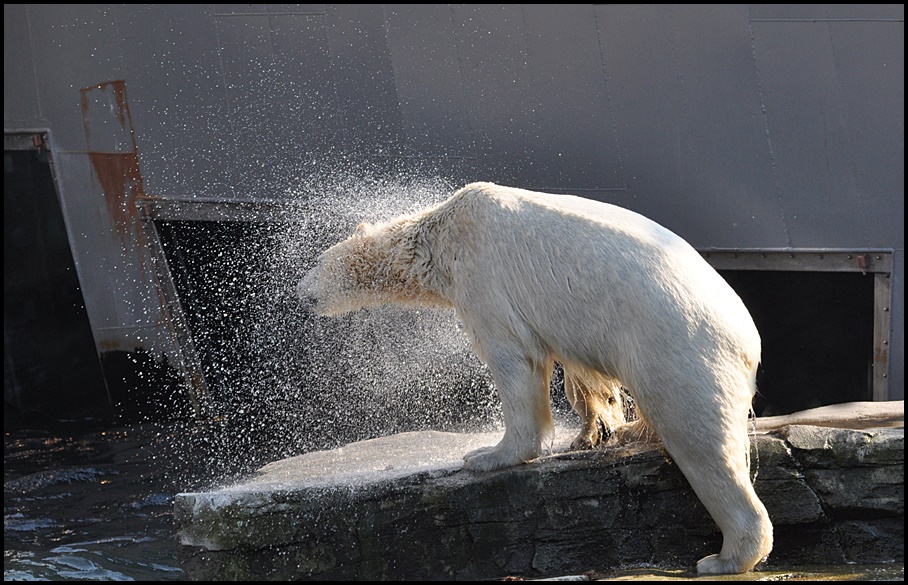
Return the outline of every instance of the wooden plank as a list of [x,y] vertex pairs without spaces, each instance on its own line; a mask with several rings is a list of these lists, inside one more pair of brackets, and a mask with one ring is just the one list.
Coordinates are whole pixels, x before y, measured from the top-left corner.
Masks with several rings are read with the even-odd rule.
[[700,250],[701,255],[717,270],[793,271],[885,273],[891,272],[891,260],[892,252],[888,250],[799,249],[795,250],[711,250]]
[[889,399],[889,351],[892,321],[890,304],[891,298],[890,275],[886,273],[875,273],[874,293],[873,376],[872,387],[874,401],[884,401]]

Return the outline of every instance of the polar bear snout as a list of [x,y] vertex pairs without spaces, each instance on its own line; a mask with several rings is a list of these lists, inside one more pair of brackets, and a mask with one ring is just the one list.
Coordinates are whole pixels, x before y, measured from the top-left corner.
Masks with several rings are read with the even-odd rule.
[[298,283],[296,291],[298,297],[304,305],[308,308],[314,309],[318,305],[319,296],[317,293],[318,271],[316,267],[306,273]]

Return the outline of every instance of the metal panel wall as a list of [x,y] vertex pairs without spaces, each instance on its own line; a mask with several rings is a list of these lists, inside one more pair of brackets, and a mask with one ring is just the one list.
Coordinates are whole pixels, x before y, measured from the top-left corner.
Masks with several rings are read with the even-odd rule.
[[[175,200],[280,199],[309,188],[310,179],[335,172],[378,173],[404,169],[443,177],[453,184],[481,180],[574,193],[627,206],[657,220],[701,248],[832,248],[893,250],[890,398],[904,396],[904,5],[311,5],[4,5],[4,122],[6,131],[49,129],[65,217],[94,332],[102,351],[140,348],[178,360],[170,323],[148,267],[154,255],[143,247],[142,232],[114,217],[111,201],[124,188],[128,207],[139,194]],[[137,166],[108,176],[91,157],[135,153]]]

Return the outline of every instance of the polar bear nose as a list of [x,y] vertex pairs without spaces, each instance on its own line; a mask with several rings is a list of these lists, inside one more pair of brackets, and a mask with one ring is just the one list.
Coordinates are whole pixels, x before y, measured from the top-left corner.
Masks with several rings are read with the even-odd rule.
[[315,305],[317,301],[317,296],[315,292],[315,285],[317,277],[314,270],[307,272],[297,285],[297,296],[307,305]]

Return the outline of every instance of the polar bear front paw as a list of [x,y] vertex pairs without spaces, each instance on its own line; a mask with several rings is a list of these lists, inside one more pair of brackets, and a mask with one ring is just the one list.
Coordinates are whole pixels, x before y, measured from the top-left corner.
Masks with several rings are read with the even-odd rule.
[[521,457],[511,449],[504,447],[500,445],[485,447],[469,452],[464,456],[464,468],[473,471],[490,471],[509,467],[526,462],[535,457]]

